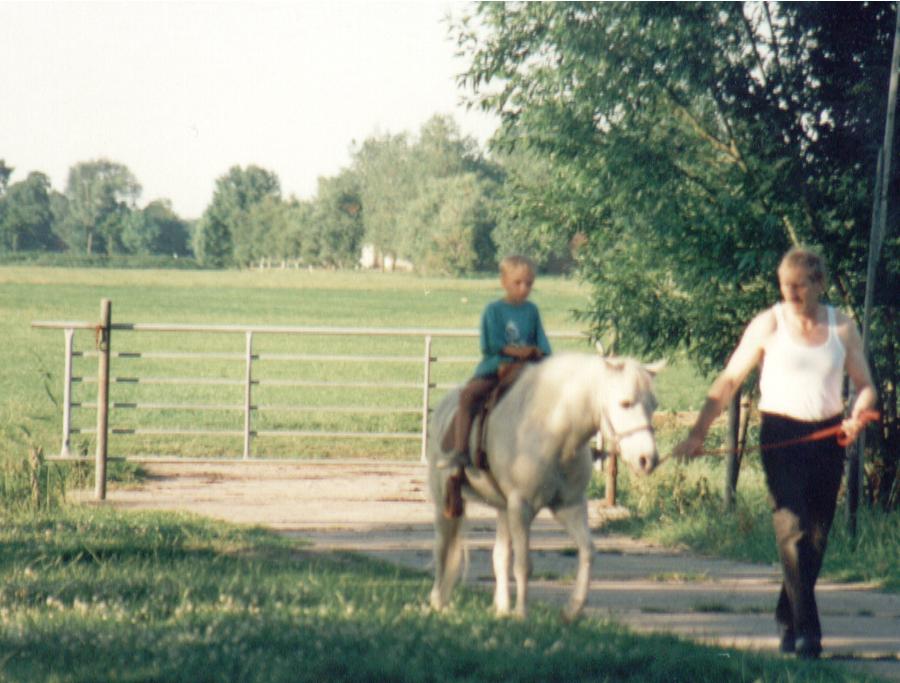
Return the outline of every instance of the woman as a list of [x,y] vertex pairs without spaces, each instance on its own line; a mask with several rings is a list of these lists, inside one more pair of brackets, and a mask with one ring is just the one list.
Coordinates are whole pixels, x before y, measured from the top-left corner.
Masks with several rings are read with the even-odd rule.
[[[858,329],[850,317],[819,301],[825,290],[825,269],[821,257],[806,247],[794,247],[785,254],[777,271],[783,301],[755,316],[721,374],[713,382],[704,405],[686,439],[675,448],[674,455],[683,459],[700,453],[709,426],[728,403],[754,367],[761,364],[760,397],[762,461],[773,506],[773,523],[783,571],[783,583],[775,614],[782,652],[795,652],[799,657],[816,658],[821,652],[821,630],[814,592],[834,514],[843,470],[844,448],[834,439],[800,443],[795,441],[826,427],[839,425],[851,443],[863,428],[862,412],[875,406],[876,397]],[[848,418],[843,418],[842,386],[845,371],[855,387],[856,397]]]

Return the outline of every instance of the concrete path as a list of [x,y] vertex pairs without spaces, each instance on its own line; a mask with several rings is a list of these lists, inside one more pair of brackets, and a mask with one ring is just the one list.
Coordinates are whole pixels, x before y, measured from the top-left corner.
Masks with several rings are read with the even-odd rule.
[[[107,500],[116,507],[187,510],[229,521],[264,525],[294,536],[306,538],[322,551],[349,550],[417,569],[430,570],[433,509],[427,498],[423,467],[416,463],[305,461],[298,463],[149,465],[147,482],[139,488],[111,488]],[[772,614],[780,586],[779,567],[710,559],[603,532],[603,522],[616,512],[597,506],[590,510],[596,552],[587,613],[621,622],[640,632],[664,631],[701,642],[737,648],[777,652],[777,641]],[[821,580],[816,591],[823,625],[823,656],[887,679],[900,681],[900,594],[884,594],[865,584],[839,584]],[[546,511],[537,518],[532,539],[533,561],[532,599],[563,604],[570,590],[575,566],[572,544]],[[494,512],[487,507],[468,504],[470,562],[466,581],[490,589],[493,583],[490,554],[494,530]]]

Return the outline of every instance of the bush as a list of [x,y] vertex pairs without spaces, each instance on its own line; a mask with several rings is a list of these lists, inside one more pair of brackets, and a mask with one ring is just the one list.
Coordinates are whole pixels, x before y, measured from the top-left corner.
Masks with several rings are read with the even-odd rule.
[[172,269],[187,270],[204,268],[192,257],[176,257],[168,255],[135,255],[117,254],[113,255],[91,254],[78,254],[70,252],[50,252],[42,251],[22,252],[0,252],[0,265],[21,265],[59,267],[121,268],[126,269]]

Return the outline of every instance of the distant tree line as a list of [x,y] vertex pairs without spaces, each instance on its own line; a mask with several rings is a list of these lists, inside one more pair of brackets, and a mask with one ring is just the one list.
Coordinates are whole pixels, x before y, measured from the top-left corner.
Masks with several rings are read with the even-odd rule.
[[160,254],[185,256],[190,254],[190,225],[175,214],[168,200],[156,200],[139,209],[136,204],[142,188],[125,165],[105,160],[78,163],[70,169],[64,193],[52,189],[48,176],[40,172],[31,172],[26,179],[10,183],[14,169],[0,159],[0,251],[11,252],[33,251],[70,252],[89,255],[100,254]]
[[206,267],[247,267],[258,264],[283,264],[341,268],[357,267],[364,244],[373,256],[375,268],[405,261],[420,271],[457,274],[493,269],[499,252],[526,251],[547,268],[561,270],[571,264],[568,241],[550,236],[537,220],[514,208],[528,183],[540,183],[543,167],[538,157],[523,155],[488,159],[474,139],[462,135],[453,119],[436,115],[413,137],[407,133],[374,135],[351,148],[351,164],[334,177],[321,177],[313,199],[284,198],[277,173],[257,166],[233,167],[217,180],[211,201],[198,221],[189,221],[177,216],[168,200],[156,200],[140,208],[141,185],[125,165],[103,159],[78,163],[70,169],[64,192],[54,191],[46,174],[34,171],[24,180],[10,182],[14,169],[0,159],[0,252],[67,252],[75,254],[191,256]]

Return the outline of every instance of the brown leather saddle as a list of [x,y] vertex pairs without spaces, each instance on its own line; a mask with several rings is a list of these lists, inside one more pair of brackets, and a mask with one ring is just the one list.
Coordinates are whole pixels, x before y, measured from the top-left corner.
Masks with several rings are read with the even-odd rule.
[[[490,415],[501,399],[509,390],[528,362],[516,362],[502,365],[499,372],[499,383],[490,393],[487,398],[474,407],[475,415],[473,426],[476,430],[475,453],[472,461],[476,467],[487,472],[490,471],[485,444],[486,427]],[[461,493],[462,486],[466,479],[465,468],[460,466],[448,481],[444,504],[444,515],[449,518],[459,518],[464,512],[464,503]],[[454,426],[455,420],[452,420],[442,439],[441,446],[445,452],[453,447]]]

